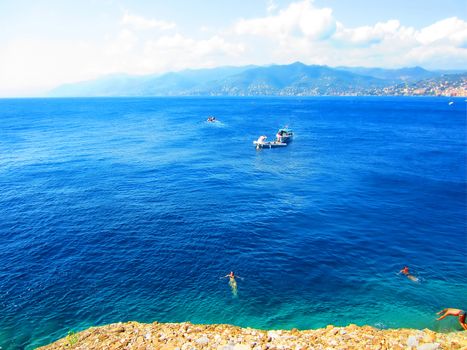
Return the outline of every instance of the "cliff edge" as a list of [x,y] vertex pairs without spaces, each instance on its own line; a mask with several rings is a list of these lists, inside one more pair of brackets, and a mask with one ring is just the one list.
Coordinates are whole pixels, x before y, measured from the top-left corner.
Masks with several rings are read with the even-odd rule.
[[411,349],[424,350],[447,349],[467,349],[467,332],[437,333],[427,329],[423,330],[407,329],[394,329],[382,330],[367,326],[360,327],[352,324],[346,327],[336,327],[330,326],[320,329],[299,331],[295,329],[289,330],[275,330],[267,331],[221,324],[217,325],[196,325],[189,323],[158,323],[146,324],[134,322],[117,323],[99,327],[93,327],[76,334],[71,334],[49,345],[38,348],[42,350],[67,349],[85,350],[90,349],[135,349],[139,350],[160,349],[175,349],[182,350],[205,349],[240,350],[253,349],[257,350],[270,349],[359,349]]

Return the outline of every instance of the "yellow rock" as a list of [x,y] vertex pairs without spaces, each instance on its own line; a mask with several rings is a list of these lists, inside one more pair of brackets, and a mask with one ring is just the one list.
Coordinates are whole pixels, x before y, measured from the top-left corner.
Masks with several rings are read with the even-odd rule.
[[436,341],[436,335],[435,333],[430,331],[430,333],[428,333],[424,336],[422,340],[424,341],[422,342],[428,343],[432,343]]
[[[267,331],[243,328],[226,325],[195,325],[188,323],[177,324],[173,323],[163,324],[155,322],[151,324],[141,324],[132,322],[124,324],[120,323],[99,327],[94,327],[77,334],[78,338],[78,343],[74,345],[73,350],[110,350],[114,349],[137,350],[141,349],[148,350],[156,349],[161,350],[221,349],[225,347],[233,350],[256,349],[328,349],[362,349],[379,350],[407,349],[411,346],[439,344],[439,349],[462,349],[467,350],[467,332],[437,333],[427,329],[422,331],[409,329],[387,330],[379,330],[369,326],[359,327],[353,324],[346,327],[335,327],[330,325],[322,329],[301,331],[294,329],[287,331]],[[47,350],[70,349],[66,338],[39,349]]]

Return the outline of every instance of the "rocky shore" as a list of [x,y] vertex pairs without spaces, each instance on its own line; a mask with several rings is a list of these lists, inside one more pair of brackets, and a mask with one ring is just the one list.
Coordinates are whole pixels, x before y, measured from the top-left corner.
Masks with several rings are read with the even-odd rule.
[[155,349],[159,350],[172,349],[184,350],[201,349],[242,350],[251,349],[259,350],[268,349],[359,349],[411,349],[423,350],[446,349],[460,349],[467,350],[467,332],[437,333],[430,330],[398,329],[382,330],[367,326],[360,327],[352,324],[346,327],[337,327],[329,326],[321,329],[300,331],[293,329],[289,331],[281,330],[274,330],[268,331],[224,325],[196,325],[189,323],[159,323],[145,324],[134,322],[128,322],[90,328],[79,333],[71,334],[49,345],[39,348],[41,350],[68,349],[129,349],[144,350]]

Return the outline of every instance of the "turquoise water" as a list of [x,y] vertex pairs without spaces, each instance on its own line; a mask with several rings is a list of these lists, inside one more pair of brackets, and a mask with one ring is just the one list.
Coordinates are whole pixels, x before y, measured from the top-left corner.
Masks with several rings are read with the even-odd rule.
[[[466,223],[466,108],[463,98],[450,107],[444,98],[374,98],[214,98],[0,99],[0,345],[4,349],[31,348],[51,342],[71,331],[118,321],[220,323],[261,328],[316,328],[328,325],[367,324],[381,328],[410,327],[445,331],[461,329],[453,317],[436,323],[434,313],[444,307],[467,308]],[[278,128],[287,124],[295,130],[295,139],[287,148],[256,151],[251,143],[261,135],[273,137]],[[239,274],[237,296],[233,295],[225,275],[232,270]],[[421,281],[414,283],[397,273],[406,264]],[[205,123],[208,114],[217,116],[219,123]]]

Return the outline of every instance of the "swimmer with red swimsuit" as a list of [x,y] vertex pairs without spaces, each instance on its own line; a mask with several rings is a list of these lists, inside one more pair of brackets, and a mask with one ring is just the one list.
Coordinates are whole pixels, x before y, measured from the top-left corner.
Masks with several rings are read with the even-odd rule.
[[399,273],[401,273],[405,275],[409,279],[415,282],[417,282],[419,281],[417,277],[416,277],[411,274],[410,275],[409,269],[406,265]]

